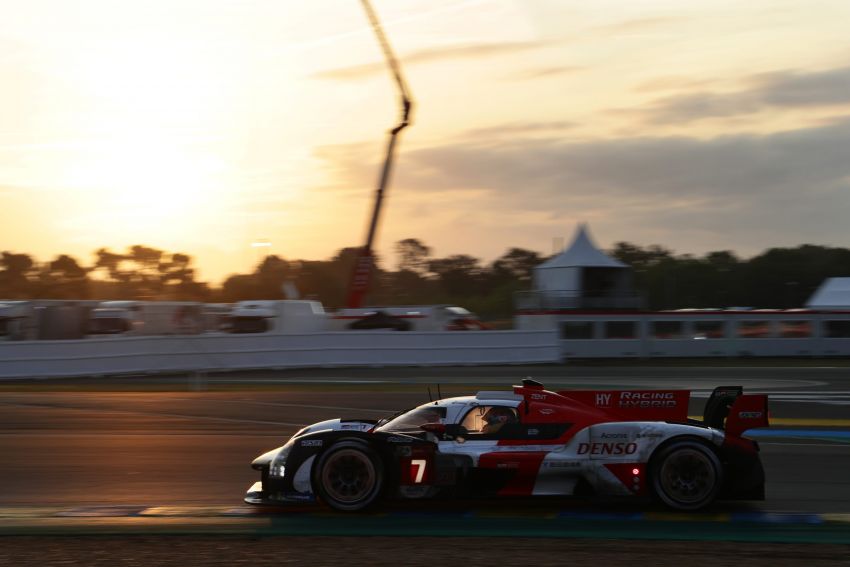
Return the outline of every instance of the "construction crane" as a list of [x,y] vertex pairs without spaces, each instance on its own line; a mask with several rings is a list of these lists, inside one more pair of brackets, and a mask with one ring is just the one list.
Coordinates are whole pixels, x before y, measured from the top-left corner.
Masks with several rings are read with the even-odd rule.
[[411,95],[402,75],[400,67],[381,25],[376,13],[368,0],[360,0],[381,47],[390,71],[398,88],[400,100],[400,121],[389,132],[386,154],[375,195],[375,201],[365,244],[359,251],[353,268],[347,301],[347,308],[360,308],[369,289],[374,264],[373,245],[385,192],[391,172],[395,150],[399,133],[409,125],[413,104]]

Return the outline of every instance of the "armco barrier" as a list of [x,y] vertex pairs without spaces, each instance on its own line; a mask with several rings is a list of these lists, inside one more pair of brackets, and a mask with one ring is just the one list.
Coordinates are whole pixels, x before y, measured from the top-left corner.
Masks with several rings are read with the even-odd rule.
[[0,378],[53,377],[194,371],[214,371],[248,369],[365,366],[458,365],[551,363],[560,361],[560,347],[556,331],[395,332],[391,331],[246,335],[216,334],[139,337],[105,337],[56,341],[0,341]]

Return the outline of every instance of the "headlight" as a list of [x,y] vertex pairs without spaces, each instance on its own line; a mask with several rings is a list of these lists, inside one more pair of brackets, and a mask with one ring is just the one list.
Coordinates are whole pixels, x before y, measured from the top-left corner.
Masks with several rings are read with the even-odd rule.
[[283,478],[285,471],[285,465],[289,454],[295,442],[291,440],[282,447],[272,461],[270,466],[269,473],[270,477]]

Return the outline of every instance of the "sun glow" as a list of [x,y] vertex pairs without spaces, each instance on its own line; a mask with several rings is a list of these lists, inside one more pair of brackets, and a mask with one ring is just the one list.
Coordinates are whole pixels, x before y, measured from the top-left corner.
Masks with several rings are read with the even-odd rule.
[[163,35],[154,42],[147,38],[112,39],[107,50],[94,45],[82,51],[67,72],[74,77],[75,87],[82,96],[74,130],[80,136],[64,167],[63,183],[87,195],[91,214],[103,223],[98,229],[111,230],[113,235],[129,238],[165,231],[175,238],[191,228],[197,229],[213,209],[221,209],[220,197],[229,168],[219,146],[229,92],[214,64],[227,65],[223,57],[210,57],[210,43],[194,42],[169,35]]
[[163,135],[136,136],[96,144],[84,157],[71,165],[67,177],[70,184],[92,194],[91,206],[101,211],[109,211],[120,225],[111,227],[117,230],[132,229],[141,223],[154,226],[180,219],[189,219],[205,210],[205,206],[215,201],[221,190],[221,176],[226,168],[220,160]]

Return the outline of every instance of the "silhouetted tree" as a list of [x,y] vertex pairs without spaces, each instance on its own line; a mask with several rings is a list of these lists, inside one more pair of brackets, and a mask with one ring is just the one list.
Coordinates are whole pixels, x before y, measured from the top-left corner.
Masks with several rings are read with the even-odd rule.
[[[88,268],[66,253],[40,265],[31,256],[5,251],[0,258],[0,298],[11,299],[57,298],[66,299],[159,299],[237,301],[247,299],[282,299],[282,283],[293,280],[303,297],[317,299],[330,309],[344,306],[358,248],[344,248],[328,260],[286,260],[277,256],[267,256],[251,274],[233,274],[219,288],[212,291],[206,283],[197,282],[191,256],[184,253],[172,253],[137,244],[120,254],[103,247],[95,251],[95,263]],[[619,241],[610,254],[634,268],[636,290],[646,297],[650,309],[746,306],[761,308],[783,308],[801,306],[826,277],[850,277],[850,249],[808,245],[791,248],[772,248],[746,261],[729,251],[712,251],[703,256],[679,255],[660,245],[643,246]],[[368,305],[453,303],[463,305],[487,319],[510,319],[515,292],[530,288],[533,270],[543,259],[537,252],[514,247],[485,267],[478,258],[464,254],[432,259],[431,249],[417,238],[397,242],[398,271],[384,271],[376,257]],[[90,277],[94,271],[101,277]]]
[[534,268],[544,260],[539,253],[521,248],[511,248],[504,254],[493,262],[491,266],[492,277],[498,282],[517,282],[523,287],[531,283]]
[[210,296],[207,284],[196,282],[191,256],[183,253],[170,254],[158,249],[134,244],[123,254],[114,253],[102,247],[95,252],[96,260],[93,270],[105,270],[112,287],[114,298],[148,300],[165,299],[202,300]]
[[44,266],[39,275],[39,281],[40,297],[60,299],[89,299],[89,290],[88,269],[81,267],[75,259],[67,255],[63,254]]
[[395,248],[399,258],[398,263],[399,271],[408,271],[423,276],[427,273],[429,257],[431,253],[431,249],[416,238],[409,238],[397,242]]
[[463,297],[478,293],[483,270],[478,259],[469,255],[459,254],[440,259],[434,259],[429,262],[429,270],[437,276],[439,284],[443,291],[450,296]]
[[274,297],[268,297],[264,298],[258,297],[256,282],[256,278],[254,274],[235,274],[227,277],[221,287],[219,300],[225,302],[232,302],[255,299],[277,299]]
[[18,254],[4,251],[0,260],[0,265],[3,269],[0,273],[0,297],[4,297],[8,299],[25,299],[30,297],[32,293],[35,264],[32,258],[26,254]]

